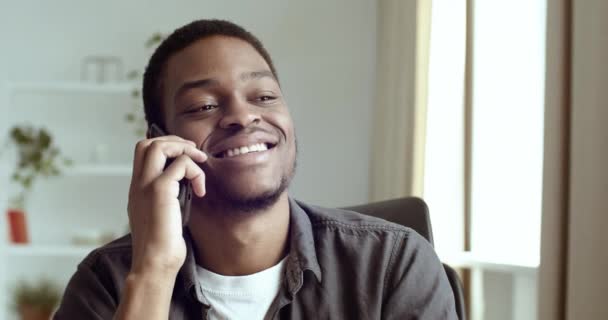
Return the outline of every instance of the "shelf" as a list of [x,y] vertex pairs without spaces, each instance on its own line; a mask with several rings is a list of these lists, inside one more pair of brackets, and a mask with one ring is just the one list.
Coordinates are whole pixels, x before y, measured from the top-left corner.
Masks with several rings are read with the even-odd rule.
[[67,176],[102,176],[125,177],[130,177],[132,170],[131,166],[123,165],[82,164],[84,165],[75,164],[75,165],[70,166],[62,169],[62,173]]
[[11,244],[4,247],[7,255],[15,257],[70,257],[83,258],[93,250],[95,249],[94,247],[70,245],[32,245],[28,244],[22,245]]
[[130,82],[102,83],[104,84],[77,82],[62,82],[20,82],[6,83],[7,92],[65,92],[72,93],[76,92],[95,93],[104,93],[129,94],[134,90],[139,88],[138,84]]
[[486,255],[470,252],[458,252],[460,253],[455,253],[440,255],[442,261],[454,268],[479,268],[479,269],[496,271],[514,273],[535,273],[539,266],[539,262],[535,261],[522,259],[518,260],[502,259]]
[[[74,177],[85,176],[98,176],[121,177],[130,177],[132,172],[132,168],[130,165],[114,164],[75,164],[60,169],[62,176]],[[0,176],[9,176],[13,169],[6,165],[0,165]]]

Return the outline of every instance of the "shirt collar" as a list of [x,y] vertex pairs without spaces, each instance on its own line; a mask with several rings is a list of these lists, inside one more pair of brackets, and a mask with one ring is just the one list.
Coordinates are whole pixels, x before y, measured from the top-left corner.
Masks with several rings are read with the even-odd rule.
[[196,262],[192,245],[192,238],[188,228],[183,228],[183,234],[187,249],[187,254],[183,265],[179,272],[176,287],[179,285],[183,288],[185,293],[188,297],[192,297],[208,305],[208,304],[202,293],[202,288],[198,285],[197,278]]
[[[290,218],[290,251],[286,263],[285,274],[285,278],[288,290],[293,295],[300,289],[303,283],[303,277],[306,270],[311,270],[320,283],[322,279],[322,273],[317,259],[314,241],[312,225],[307,214],[297,201],[289,196]],[[198,284],[196,262],[192,245],[192,238],[188,229],[184,228],[184,237],[187,248],[187,255],[184,264],[180,270],[178,277],[176,286],[180,286],[189,297],[192,297],[208,305],[201,288]]]
[[290,251],[286,268],[286,278],[289,291],[294,295],[302,285],[304,271],[311,270],[320,283],[322,279],[322,273],[317,259],[312,226],[310,219],[307,214],[297,201],[290,197],[289,199],[290,209]]

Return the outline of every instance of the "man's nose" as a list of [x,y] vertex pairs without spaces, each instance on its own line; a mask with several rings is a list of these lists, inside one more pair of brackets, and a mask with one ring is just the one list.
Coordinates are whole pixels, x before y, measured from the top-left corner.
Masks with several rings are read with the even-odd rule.
[[241,127],[245,128],[252,124],[260,121],[260,116],[255,107],[250,104],[246,101],[238,99],[232,99],[228,104],[224,106],[224,112],[221,120],[220,121],[220,127],[226,129],[230,128]]

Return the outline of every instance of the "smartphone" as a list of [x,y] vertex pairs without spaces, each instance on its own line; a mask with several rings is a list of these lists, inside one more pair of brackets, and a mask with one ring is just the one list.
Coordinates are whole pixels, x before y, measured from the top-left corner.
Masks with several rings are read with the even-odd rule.
[[[179,201],[182,219],[182,226],[186,226],[189,219],[191,202],[193,193],[191,184],[188,180],[184,178],[179,183],[179,190],[178,199]],[[167,135],[162,129],[155,124],[152,124],[149,129],[149,137],[153,138]],[[169,159],[165,165],[165,169],[172,163],[173,159]]]

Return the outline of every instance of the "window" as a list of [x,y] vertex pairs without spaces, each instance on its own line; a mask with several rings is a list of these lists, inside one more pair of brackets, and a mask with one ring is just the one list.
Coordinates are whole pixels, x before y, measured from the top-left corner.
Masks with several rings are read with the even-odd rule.
[[439,254],[458,252],[464,250],[464,177],[463,173],[464,165],[464,119],[463,112],[466,35],[466,0],[433,0],[432,7],[430,45],[426,148],[425,155],[424,197],[430,208],[435,246]]
[[[542,174],[546,4],[544,0],[490,1],[473,1],[472,81],[471,166],[471,250],[492,259],[512,263],[537,264],[539,259]],[[425,167],[424,196],[430,206],[436,245],[439,254],[462,251],[464,242],[464,145],[464,93],[466,38],[466,1],[434,0],[433,4],[431,29]]]
[[[451,263],[454,257],[463,265],[472,268],[470,287],[470,319],[490,319],[511,314],[513,319],[534,319],[536,314],[535,269],[539,264],[542,186],[545,56],[546,0],[517,0],[509,1],[487,0],[433,0],[431,25],[424,181],[424,197],[430,208],[436,247],[439,256]],[[462,253],[465,243],[465,200],[470,199],[469,241],[471,254]],[[470,118],[465,118],[465,99],[470,102]],[[467,48],[467,18],[472,36]],[[489,271],[498,271],[512,273],[506,276]],[[466,166],[471,168],[469,177],[465,177]],[[469,88],[465,87],[465,76],[470,79]],[[470,140],[465,140],[465,129],[470,133]],[[495,270],[487,266],[498,266]],[[467,182],[470,188],[464,189]]]
[[544,0],[487,1],[474,1],[473,78],[472,106],[473,110],[472,139],[471,248],[475,252],[512,262],[538,262],[540,250],[540,220],[541,214],[545,53],[546,4]]

